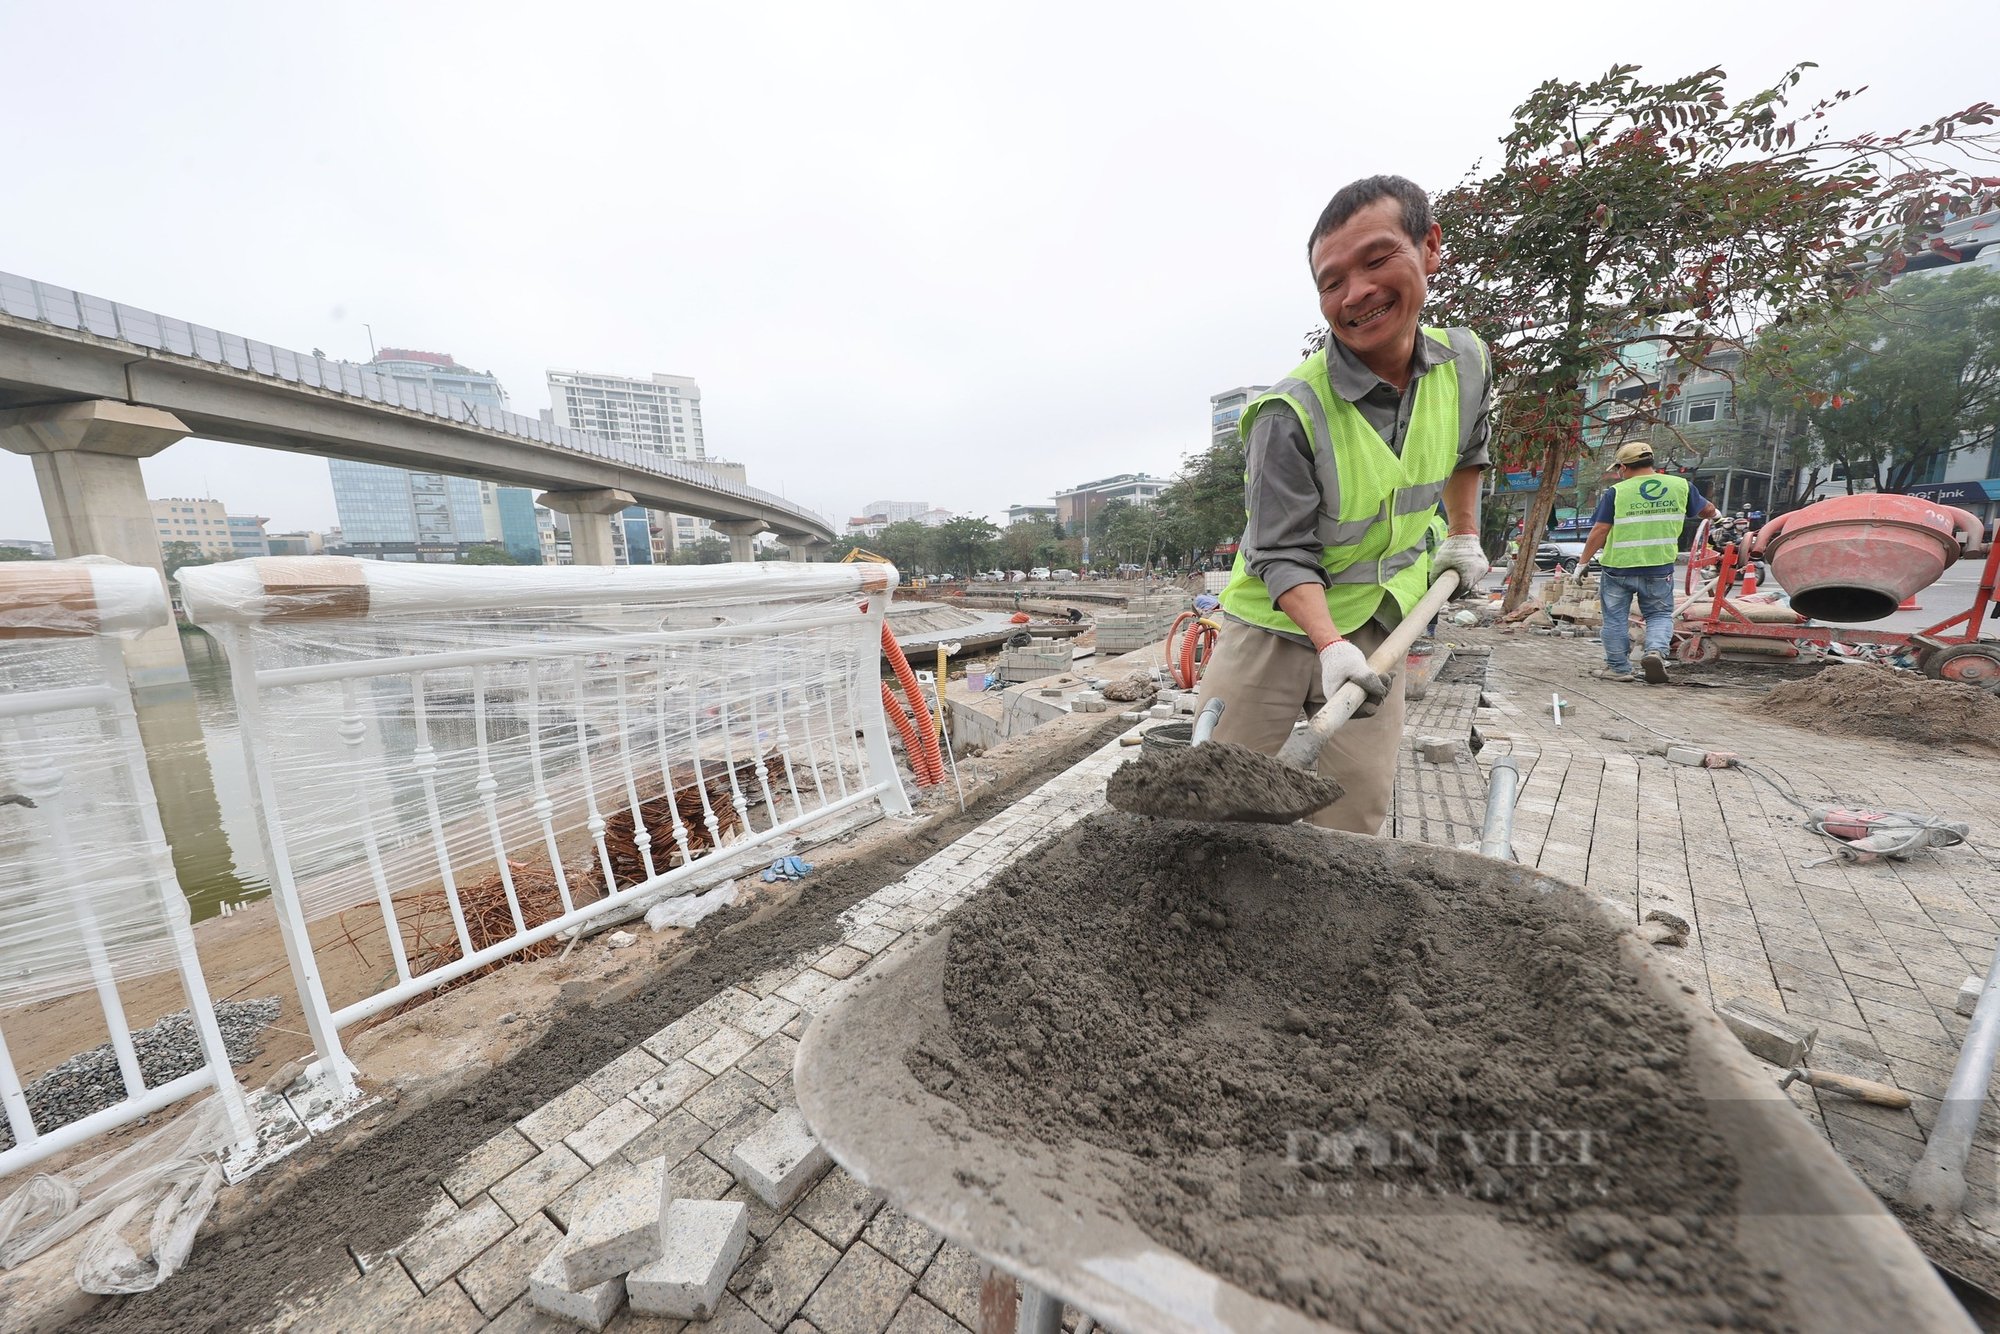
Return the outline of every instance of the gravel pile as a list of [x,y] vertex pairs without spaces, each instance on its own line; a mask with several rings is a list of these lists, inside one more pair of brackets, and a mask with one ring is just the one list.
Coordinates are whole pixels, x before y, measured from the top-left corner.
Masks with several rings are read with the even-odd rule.
[[[114,1052],[109,1042],[70,1058],[29,1085],[24,1092],[37,1129],[44,1133],[116,1104],[127,1096]],[[147,1087],[152,1088],[197,1070],[202,1064],[202,1054],[189,1011],[183,1009],[132,1035],[134,1047]],[[263,998],[240,1002],[219,1002],[214,1009],[225,1047],[233,1066],[245,1064],[258,1055],[261,1033],[278,1016],[278,998]],[[10,1129],[0,1121],[0,1150],[14,1146]]]

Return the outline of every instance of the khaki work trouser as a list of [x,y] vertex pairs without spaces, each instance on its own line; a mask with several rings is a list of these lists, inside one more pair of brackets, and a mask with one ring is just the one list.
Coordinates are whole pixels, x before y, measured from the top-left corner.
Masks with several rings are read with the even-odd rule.
[[[1238,621],[1223,621],[1216,653],[1199,686],[1200,701],[1220,696],[1226,705],[1213,737],[1272,755],[1279,750],[1303,711],[1310,718],[1325,704],[1318,655],[1311,647]],[[1318,771],[1343,785],[1345,796],[1307,818],[1320,827],[1371,835],[1379,834],[1389,809],[1404,720],[1403,663],[1397,663],[1390,690],[1373,715],[1345,722],[1321,752]],[[1372,621],[1347,636],[1364,654],[1372,654],[1388,635],[1383,627]]]

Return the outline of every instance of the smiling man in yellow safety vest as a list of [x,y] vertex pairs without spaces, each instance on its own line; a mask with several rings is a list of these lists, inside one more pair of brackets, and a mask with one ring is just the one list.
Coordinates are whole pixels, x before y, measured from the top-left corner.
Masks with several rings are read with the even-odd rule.
[[[1442,241],[1423,190],[1401,177],[1375,176],[1347,185],[1332,198],[1308,238],[1309,265],[1332,336],[1327,345],[1244,409],[1239,425],[1246,450],[1246,524],[1230,581],[1220,598],[1227,621],[1200,693],[1227,703],[1214,738],[1275,754],[1302,712],[1311,715],[1350,680],[1368,691],[1375,709],[1340,728],[1321,755],[1320,769],[1347,790],[1342,800],[1310,817],[1321,826],[1375,834],[1387,813],[1404,714],[1401,673],[1384,680],[1365,661],[1443,569],[1455,569],[1472,590],[1490,568],[1477,538],[1481,473],[1486,467],[1491,390],[1487,350],[1470,330],[1421,327],[1428,278],[1439,268]],[[1430,551],[1426,532],[1441,501],[1449,532]]]
[[1611,469],[1619,478],[1600,497],[1577,569],[1586,572],[1593,555],[1600,560],[1599,586],[1605,666],[1592,672],[1593,677],[1630,682],[1636,679],[1629,660],[1631,604],[1636,597],[1645,623],[1644,653],[1640,665],[1648,684],[1666,683],[1665,657],[1670,646],[1674,606],[1673,575],[1686,516],[1715,517],[1720,513],[1686,478],[1656,472],[1651,444],[1633,441],[1618,449]]

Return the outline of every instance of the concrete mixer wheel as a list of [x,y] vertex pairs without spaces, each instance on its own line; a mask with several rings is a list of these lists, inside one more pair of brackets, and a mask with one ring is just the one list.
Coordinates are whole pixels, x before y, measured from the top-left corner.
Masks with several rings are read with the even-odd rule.
[[1675,646],[1675,655],[1681,662],[1691,664],[1708,664],[1718,661],[1721,656],[1721,647],[1713,637],[1696,634],[1688,634],[1680,639]]
[[1929,652],[1920,659],[1920,666],[1927,675],[1937,679],[1975,686],[2000,695],[2000,644],[1959,644]]

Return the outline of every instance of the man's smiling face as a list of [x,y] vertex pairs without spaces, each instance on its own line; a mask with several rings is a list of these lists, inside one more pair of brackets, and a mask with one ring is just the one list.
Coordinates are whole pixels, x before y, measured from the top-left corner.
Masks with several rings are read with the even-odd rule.
[[1310,260],[1323,314],[1336,338],[1380,375],[1384,364],[1401,365],[1412,353],[1421,310],[1427,294],[1427,277],[1438,271],[1441,245],[1440,229],[1433,223],[1421,244],[1413,240],[1404,228],[1401,203],[1391,197],[1371,202],[1312,246]]

